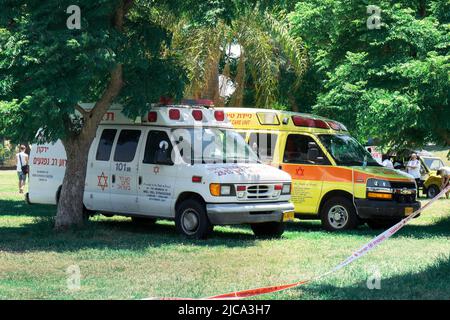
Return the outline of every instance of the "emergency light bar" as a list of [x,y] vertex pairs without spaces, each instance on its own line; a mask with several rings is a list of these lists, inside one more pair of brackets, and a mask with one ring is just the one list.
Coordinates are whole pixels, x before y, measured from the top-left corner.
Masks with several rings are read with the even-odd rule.
[[328,129],[330,128],[328,124],[325,121],[318,119],[309,118],[296,115],[295,115],[291,117],[294,124],[294,125],[304,127],[317,128],[324,129]]

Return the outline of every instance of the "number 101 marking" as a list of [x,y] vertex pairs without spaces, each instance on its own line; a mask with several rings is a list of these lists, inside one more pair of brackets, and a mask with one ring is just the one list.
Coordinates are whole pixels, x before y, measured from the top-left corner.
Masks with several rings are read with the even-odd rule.
[[128,164],[124,163],[118,163],[114,164],[116,165],[116,171],[120,171],[129,172],[131,171],[131,168],[126,165]]

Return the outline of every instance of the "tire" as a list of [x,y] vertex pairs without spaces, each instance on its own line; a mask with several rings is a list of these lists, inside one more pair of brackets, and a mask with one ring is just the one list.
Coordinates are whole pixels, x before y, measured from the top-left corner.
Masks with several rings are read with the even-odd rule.
[[261,223],[251,224],[251,228],[256,237],[265,238],[280,238],[284,232],[285,228],[285,224],[282,222],[264,222],[266,223]]
[[399,222],[401,219],[399,218],[397,219],[371,219],[366,221],[367,225],[372,229],[376,230],[383,229],[388,229]]
[[155,218],[137,217],[131,217],[132,223],[138,225],[146,225],[148,226],[153,225],[156,223],[156,219]]
[[347,198],[343,197],[333,197],[325,202],[320,212],[320,216],[322,223],[323,228],[329,231],[351,230],[355,228],[359,225],[360,221],[359,217],[357,215],[356,210],[352,201]]
[[213,226],[210,222],[206,212],[205,206],[198,201],[189,199],[184,201],[179,205],[177,207],[176,211],[175,224],[178,232],[190,239],[206,239],[213,230]]
[[435,197],[440,191],[439,187],[433,184],[434,185],[429,186],[426,191],[427,198],[431,199]]

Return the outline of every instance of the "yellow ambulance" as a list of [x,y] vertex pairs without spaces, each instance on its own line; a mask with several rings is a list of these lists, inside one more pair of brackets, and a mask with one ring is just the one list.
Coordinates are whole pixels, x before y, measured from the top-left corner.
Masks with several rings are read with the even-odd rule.
[[292,178],[291,200],[295,206],[296,217],[302,219],[320,219],[324,228],[331,231],[352,229],[365,222],[372,228],[387,228],[421,207],[416,198],[416,181],[409,175],[400,171],[383,167],[349,134],[347,128],[339,122],[313,115],[266,109],[246,108],[223,108],[228,118],[234,127],[246,140],[249,145],[258,155],[261,161],[288,172]]

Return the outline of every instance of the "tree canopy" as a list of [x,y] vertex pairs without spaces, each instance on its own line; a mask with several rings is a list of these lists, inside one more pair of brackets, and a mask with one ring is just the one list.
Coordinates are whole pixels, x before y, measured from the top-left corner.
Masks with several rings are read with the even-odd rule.
[[428,142],[434,142],[450,145],[450,109],[449,104],[450,82],[449,32],[450,2],[441,0],[431,1],[378,1],[377,5],[381,11],[379,28],[368,28],[367,21],[373,13],[367,13],[369,2],[354,0],[309,0],[299,2],[290,16],[294,34],[302,37],[307,47],[311,61],[310,68],[304,81],[304,86],[298,93],[302,107],[313,112],[343,121],[363,143],[369,138],[377,138],[386,146],[420,146]]

